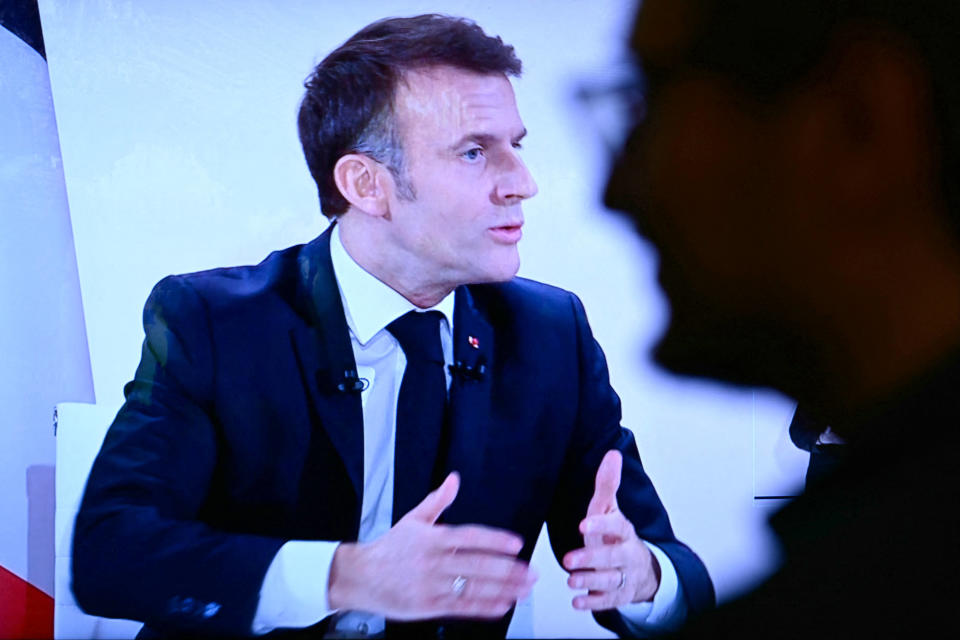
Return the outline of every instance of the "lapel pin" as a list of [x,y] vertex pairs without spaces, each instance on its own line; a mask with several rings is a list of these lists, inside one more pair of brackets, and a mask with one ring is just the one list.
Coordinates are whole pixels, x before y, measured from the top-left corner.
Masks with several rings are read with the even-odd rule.
[[476,337],[472,336],[468,336],[468,342],[471,347],[475,349],[479,349],[479,341]]

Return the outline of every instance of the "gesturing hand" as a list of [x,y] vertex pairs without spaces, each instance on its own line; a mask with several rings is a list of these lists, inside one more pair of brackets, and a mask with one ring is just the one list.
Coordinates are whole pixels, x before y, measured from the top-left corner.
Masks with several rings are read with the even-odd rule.
[[437,525],[436,520],[454,500],[459,488],[459,476],[452,472],[439,487],[403,517],[383,536],[370,543],[342,544],[338,547],[331,566],[328,593],[329,602],[332,608],[369,611],[395,620],[412,620],[439,617],[468,617],[497,618],[505,615],[516,602],[528,595],[536,579],[536,572],[516,557],[522,547],[522,540],[513,532],[477,525]]
[[659,586],[660,568],[655,558],[647,547],[637,536],[633,526],[619,511],[616,496],[621,477],[622,458],[619,451],[611,450],[605,454],[596,474],[595,490],[588,507],[586,517],[580,524],[580,531],[584,536],[584,547],[567,553],[562,564],[569,572],[568,585],[575,589],[588,589],[587,594],[573,598],[573,608],[587,610],[604,610],[631,603],[651,600]]

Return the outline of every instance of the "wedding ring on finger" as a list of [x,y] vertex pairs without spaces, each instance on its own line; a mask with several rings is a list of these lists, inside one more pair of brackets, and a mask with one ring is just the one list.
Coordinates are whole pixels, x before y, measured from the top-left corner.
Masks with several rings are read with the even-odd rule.
[[619,583],[616,590],[620,590],[624,588],[626,579],[625,573],[622,569],[618,568],[620,575]]
[[452,582],[451,589],[455,597],[461,597],[465,589],[467,582],[467,578],[459,575]]

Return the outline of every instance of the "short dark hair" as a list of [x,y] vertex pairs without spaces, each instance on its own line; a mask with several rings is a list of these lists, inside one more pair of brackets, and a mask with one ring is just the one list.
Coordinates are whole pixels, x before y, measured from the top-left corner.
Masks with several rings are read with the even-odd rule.
[[704,28],[690,52],[693,66],[719,72],[731,79],[749,94],[763,101],[774,101],[778,95],[808,78],[824,58],[843,28],[850,27],[877,28],[900,37],[919,54],[929,76],[942,193],[954,228],[960,236],[960,0],[813,0],[791,1],[754,0],[700,0],[704,10]]
[[398,180],[401,196],[414,197],[411,186],[405,176],[402,146],[393,111],[394,99],[398,83],[406,72],[436,66],[450,66],[479,73],[519,76],[523,67],[512,46],[504,44],[501,38],[488,36],[476,23],[467,19],[437,14],[428,14],[407,18],[388,18],[373,23],[362,29],[318,64],[305,82],[306,93],[301,101],[298,118],[299,136],[309,170],[318,188],[322,213],[331,217],[344,213],[349,205],[336,186],[333,176],[334,165],[345,153],[364,153],[387,167]]

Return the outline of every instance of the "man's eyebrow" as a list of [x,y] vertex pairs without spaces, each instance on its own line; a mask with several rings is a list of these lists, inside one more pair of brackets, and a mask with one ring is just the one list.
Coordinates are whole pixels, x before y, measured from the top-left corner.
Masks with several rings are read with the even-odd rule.
[[[475,132],[466,134],[459,139],[458,141],[451,145],[451,149],[455,150],[469,142],[473,142],[483,146],[489,146],[498,141],[499,137],[488,133]],[[527,134],[527,129],[523,128],[519,134],[511,139],[511,144],[519,143]]]

